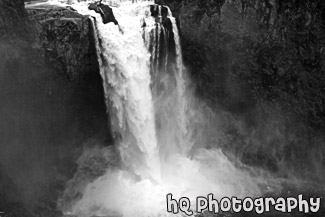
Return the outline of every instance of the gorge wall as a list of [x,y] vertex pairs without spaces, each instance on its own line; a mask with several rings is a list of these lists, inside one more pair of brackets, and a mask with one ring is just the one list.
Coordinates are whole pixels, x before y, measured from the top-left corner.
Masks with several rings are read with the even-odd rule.
[[[167,1],[178,15],[180,28],[182,33],[184,55],[194,77],[205,85],[199,85],[199,92],[211,101],[217,101],[232,110],[238,102],[245,107],[251,104],[250,98],[267,101],[286,102],[285,106],[305,120],[319,127],[324,127],[324,78],[322,73],[324,69],[324,40],[323,33],[325,10],[325,4],[321,1],[307,1],[303,3],[293,0],[285,3],[276,1],[232,0],[222,0],[202,1],[191,0],[187,1]],[[239,87],[248,88],[244,95]],[[312,90],[307,87],[313,85]],[[317,94],[313,91],[320,90]]]
[[55,212],[58,195],[66,182],[74,173],[75,163],[85,145],[92,145],[109,144],[106,113],[101,77],[100,77],[91,28],[89,19],[65,8],[38,7],[25,10],[23,1],[1,0],[0,5],[0,98],[0,209],[13,216],[32,216],[36,215],[49,216],[61,215]]
[[234,153],[246,163],[266,167],[276,172],[286,174],[289,168],[294,168],[292,173],[299,173],[305,170],[310,170],[313,177],[322,174],[324,170],[324,161],[321,156],[324,151],[324,135],[325,120],[324,116],[325,96],[324,26],[325,4],[321,1],[302,1],[291,0],[286,2],[269,0],[258,1],[252,0],[187,0],[179,1],[167,0],[166,2],[177,16],[181,35],[185,62],[196,85],[196,93],[218,111],[222,111],[221,127],[224,140],[222,144],[227,149]]

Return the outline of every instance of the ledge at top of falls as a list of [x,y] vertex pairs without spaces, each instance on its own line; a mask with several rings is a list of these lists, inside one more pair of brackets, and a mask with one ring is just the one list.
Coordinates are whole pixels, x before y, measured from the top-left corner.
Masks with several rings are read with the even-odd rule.
[[94,43],[93,34],[90,23],[89,17],[81,15],[71,9],[62,7],[38,4],[39,5],[27,5],[27,10],[30,18],[36,27],[36,35],[35,37],[38,42],[36,46],[39,46],[43,52],[45,61],[55,68],[55,69],[64,73],[70,81],[79,82],[84,74],[89,71],[98,71],[98,66],[95,47]]

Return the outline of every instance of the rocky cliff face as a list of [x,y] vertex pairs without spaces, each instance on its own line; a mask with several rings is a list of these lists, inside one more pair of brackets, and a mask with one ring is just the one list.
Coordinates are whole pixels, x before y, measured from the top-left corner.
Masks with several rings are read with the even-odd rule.
[[69,80],[77,82],[81,81],[86,72],[98,73],[98,66],[92,31],[89,18],[81,15],[71,10],[63,8],[35,7],[27,7],[29,16],[34,22],[37,27],[36,37],[38,40],[39,49],[43,54],[45,61],[57,70],[65,74]]
[[74,173],[75,163],[85,144],[89,143],[93,145],[108,144],[107,139],[107,119],[101,78],[99,74],[97,60],[88,18],[66,9],[42,7],[24,9],[23,1],[2,0],[0,4],[1,37],[0,42],[0,137],[0,207],[7,215],[18,216],[59,216],[60,212],[55,212],[58,195],[66,182]]
[[10,38],[24,35],[26,29],[25,26],[25,19],[27,15],[25,10],[24,7],[24,1],[22,0],[13,1],[7,0],[2,0],[0,3],[0,38],[3,39],[8,39]]
[[[204,87],[199,85],[199,89],[204,88],[200,92],[213,101],[214,95],[208,96],[212,91],[218,96],[218,101],[231,108],[234,101],[245,101],[252,97],[257,100],[263,99],[268,102],[277,101],[286,101],[286,105],[304,119],[320,126],[324,126],[324,91],[324,78],[322,74],[324,67],[323,51],[325,40],[323,36],[325,5],[322,1],[306,1],[302,3],[293,0],[285,3],[270,0],[260,1],[249,0],[241,1],[228,0],[198,1],[169,1],[178,15],[183,42],[184,55],[195,76],[199,77]],[[238,85],[246,87],[250,91],[245,91],[249,97],[244,97]],[[321,92],[317,94],[307,87],[311,85]]]
[[189,0],[177,1],[169,0],[167,1],[178,18],[185,61],[197,86],[198,95],[208,101],[210,105],[226,112],[236,120],[233,124],[227,123],[224,128],[224,134],[233,140],[227,140],[225,147],[236,151],[244,162],[251,163],[256,162],[275,171],[287,170],[287,166],[293,164],[299,174],[299,168],[311,167],[314,174],[319,170],[324,171],[324,161],[314,153],[324,153],[324,140],[322,136],[325,128],[325,96],[324,27],[325,5],[323,1],[300,1],[292,0],[288,1],[258,0]]

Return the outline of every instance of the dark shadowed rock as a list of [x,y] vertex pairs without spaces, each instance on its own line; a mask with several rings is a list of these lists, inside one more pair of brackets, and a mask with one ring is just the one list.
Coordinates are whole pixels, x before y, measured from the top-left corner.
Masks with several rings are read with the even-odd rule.
[[0,39],[7,39],[20,36],[25,36],[26,29],[25,26],[26,22],[25,21],[27,14],[24,8],[24,1],[22,0],[17,0],[13,1],[9,0],[1,0],[0,3]]
[[154,0],[155,4],[162,5],[166,5],[165,1],[163,0],[155,0],[155,2]]
[[115,17],[113,12],[112,8],[105,4],[91,3],[90,2],[88,9],[90,10],[94,10],[95,12],[100,14],[102,18],[104,24],[108,24],[106,23],[112,22],[116,25],[118,25],[118,22]]
[[90,27],[90,22],[89,18],[81,15],[71,10],[63,8],[28,8],[28,12],[37,27],[37,31],[35,37],[39,38],[39,44],[46,62],[52,65],[57,70],[62,72],[67,76],[69,80],[76,82],[80,81],[85,73],[90,70],[94,71],[96,67],[97,62],[95,49],[92,42],[92,33]]
[[165,0],[177,17],[181,35],[184,61],[188,67],[195,82],[198,96],[219,110],[225,111],[240,121],[243,126],[239,127],[228,119],[224,130],[226,135],[233,139],[224,147],[238,154],[242,161],[248,164],[262,166],[273,171],[285,173],[290,169],[293,174],[299,174],[310,179],[323,178],[324,170],[324,161],[313,153],[323,153],[324,148],[325,116],[325,63],[324,59],[325,43],[324,19],[325,15],[325,3],[321,0],[295,1],[296,0],[280,1],[268,0],[264,1],[254,0],[237,1],[229,0]]
[[0,45],[0,167],[0,209],[13,216],[58,216],[62,215],[56,209],[57,199],[66,181],[72,177],[76,168],[75,161],[82,151],[84,143],[91,138],[95,145],[109,145],[108,136],[106,108],[104,101],[102,82],[99,72],[92,31],[89,24],[89,19],[65,8],[28,8],[29,20],[22,1],[11,1],[1,0],[0,7],[1,33],[6,33],[5,38],[1,34]]
[[[323,58],[325,40],[324,31],[325,4],[321,0],[300,2],[294,1],[279,2],[271,0],[263,1],[247,1],[215,0],[209,1],[187,0],[181,1],[167,0],[173,11],[177,15],[181,32],[182,42],[185,60],[191,68],[199,83],[198,88],[199,93],[213,103],[218,103],[237,113],[244,113],[253,107],[257,101],[282,107],[289,115],[297,116],[303,121],[317,128],[325,128],[325,118],[324,111],[325,105],[324,78],[325,63]],[[313,88],[308,88],[311,83]],[[241,91],[247,89],[251,91]]]

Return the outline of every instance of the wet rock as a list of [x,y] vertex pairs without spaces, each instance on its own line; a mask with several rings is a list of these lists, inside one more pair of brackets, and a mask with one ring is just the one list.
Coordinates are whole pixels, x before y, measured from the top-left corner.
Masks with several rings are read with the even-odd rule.
[[151,16],[156,17],[160,16],[165,17],[167,17],[168,13],[168,8],[165,6],[160,5],[156,4],[152,5],[150,5],[150,8]]
[[155,4],[160,5],[166,5],[165,1],[163,0],[155,0]]
[[105,4],[91,3],[88,8],[89,10],[93,10],[101,15],[102,19],[104,24],[106,24],[110,22],[112,22],[116,25],[118,25],[118,22],[115,17],[113,12],[112,8]]

